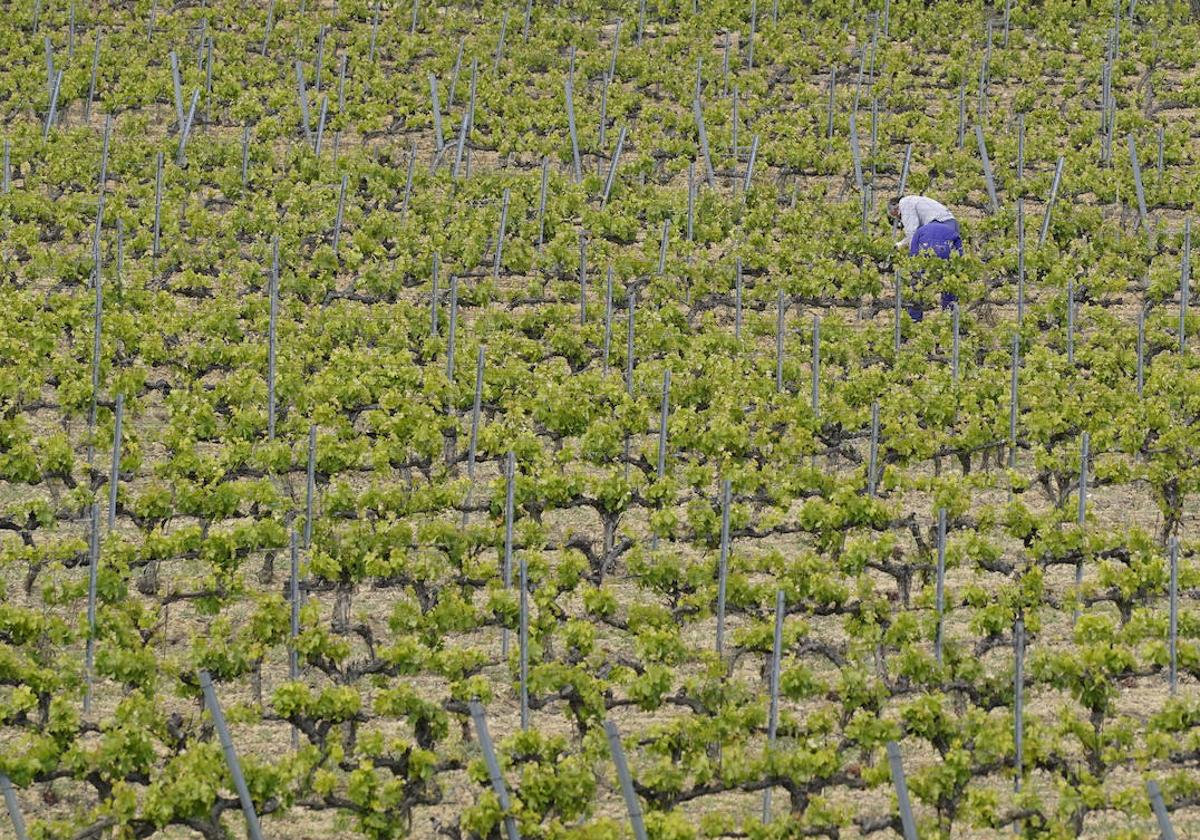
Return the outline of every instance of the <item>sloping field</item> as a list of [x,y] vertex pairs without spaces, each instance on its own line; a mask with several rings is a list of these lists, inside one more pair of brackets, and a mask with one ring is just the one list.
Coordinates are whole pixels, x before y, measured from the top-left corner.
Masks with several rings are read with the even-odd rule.
[[[898,790],[905,789],[919,838],[1135,838],[1200,836],[1200,314],[1192,296],[1190,213],[1200,185],[1200,28],[1183,2],[843,2],[666,0],[471,3],[19,0],[0,11],[0,738],[0,778],[11,812],[0,837],[75,840],[202,837],[602,840],[907,836]],[[886,200],[904,192],[937,197],[961,220],[966,255],[944,262],[900,250]]]

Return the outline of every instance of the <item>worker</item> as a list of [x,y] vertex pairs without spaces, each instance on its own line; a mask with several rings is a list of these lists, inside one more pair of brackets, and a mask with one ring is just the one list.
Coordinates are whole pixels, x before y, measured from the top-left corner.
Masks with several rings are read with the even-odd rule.
[[[963,247],[958,223],[949,209],[939,202],[926,196],[909,195],[890,199],[888,206],[888,215],[903,226],[904,237],[895,244],[897,248],[908,247],[910,256],[928,253],[947,261],[953,252],[962,255]],[[949,308],[956,303],[957,297],[951,293],[941,292],[941,308]],[[909,306],[908,311],[915,322],[923,319],[923,311],[920,306]]]

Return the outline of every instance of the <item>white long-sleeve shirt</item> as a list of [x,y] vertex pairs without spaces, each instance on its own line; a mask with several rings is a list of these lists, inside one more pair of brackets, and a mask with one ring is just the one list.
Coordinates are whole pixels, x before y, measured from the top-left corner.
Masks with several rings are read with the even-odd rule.
[[905,236],[897,245],[898,247],[910,244],[912,238],[918,228],[932,221],[948,221],[954,219],[952,212],[938,201],[924,196],[915,195],[901,197],[899,204],[900,216]]

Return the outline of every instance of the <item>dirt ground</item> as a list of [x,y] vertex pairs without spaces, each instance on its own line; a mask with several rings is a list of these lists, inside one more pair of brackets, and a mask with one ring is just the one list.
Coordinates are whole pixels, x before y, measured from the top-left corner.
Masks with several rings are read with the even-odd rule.
[[[1090,527],[1103,530],[1140,528],[1157,535],[1162,517],[1144,486],[1098,486],[1089,494]],[[498,692],[487,710],[492,735],[500,741],[519,729],[519,708],[506,662],[500,661],[500,631],[493,628],[450,638],[450,646],[490,651],[494,658],[484,672]],[[434,838],[479,796],[480,790],[459,770],[438,776],[444,792],[443,804],[419,809],[410,833],[415,838]],[[167,456],[159,436],[169,414],[160,394],[152,391],[142,395],[140,415],[128,419],[130,430],[143,442],[144,464],[139,474],[123,486],[133,493],[147,486],[155,466]],[[94,804],[92,791],[80,782],[64,779],[17,792],[22,809],[31,818],[63,817]],[[264,823],[267,836],[317,840],[359,836],[329,811],[298,810],[280,820],[269,816]],[[185,658],[193,640],[210,632],[211,620],[186,601],[171,606],[161,645],[163,657]],[[266,759],[282,758],[290,748],[290,726],[280,723],[235,724],[234,735],[240,753]],[[1163,706],[1167,693],[1164,677],[1137,678],[1121,686],[1117,713],[1142,722]],[[741,792],[703,797],[682,809],[694,826],[706,815],[725,814],[739,822],[758,818],[761,796]],[[353,595],[352,616],[385,637],[394,593],[363,587]],[[1154,836],[1154,824],[1148,814],[1131,824],[1110,810],[1088,817],[1081,837]],[[562,544],[571,533],[599,534],[598,516],[577,509],[549,513],[545,519],[551,543]],[[1050,724],[1075,702],[1058,692],[1037,688],[1025,699],[1028,719]],[[382,148],[407,149],[413,140],[420,165],[428,166],[435,154],[431,136],[363,138],[347,134],[338,140],[344,147],[374,143]],[[870,815],[888,813],[892,806],[889,788],[865,792],[833,791],[831,801]],[[1053,649],[1070,644],[1071,623],[1068,611],[1048,612],[1033,649]],[[800,537],[734,540],[732,553],[753,557],[775,550],[797,552],[809,548]],[[973,491],[971,510],[1003,506],[1009,494],[999,471],[991,470]],[[39,608],[40,598],[24,594],[25,567],[11,561],[0,564],[4,590],[12,604]],[[624,806],[610,767],[598,768],[601,780],[595,815],[624,819]],[[652,715],[618,708],[611,718],[627,736],[686,712],[673,708]],[[61,488],[0,483],[0,507],[41,495],[58,504]],[[533,713],[533,727],[574,738],[574,729],[561,703]],[[286,652],[279,648],[263,663],[261,693],[265,698],[288,677]],[[927,517],[933,503],[928,493],[911,490],[892,495],[895,514]],[[639,602],[647,593],[620,564],[608,582],[623,606]],[[962,568],[950,569],[945,582],[950,593],[974,583],[998,589],[1005,579]],[[532,170],[536,160],[502,160],[492,152],[473,151],[470,165],[476,172],[507,168]],[[118,685],[98,684],[91,718],[100,722],[110,716],[122,694]],[[835,195],[846,194],[846,177],[807,176],[799,180],[803,194],[819,188]],[[612,657],[631,650],[631,640],[609,627],[598,628],[598,646]],[[198,562],[177,560],[163,567],[164,589],[203,571]],[[813,635],[834,645],[848,638],[839,619],[812,618]],[[710,647],[714,621],[701,621],[684,628],[691,653]],[[966,610],[949,614],[946,633],[950,642],[974,641]],[[38,434],[61,428],[64,421],[52,408],[22,414]],[[1127,324],[1135,319],[1141,280],[1131,280],[1127,295],[1110,307]],[[85,533],[82,522],[61,522],[35,533],[38,544]],[[1073,571],[1057,566],[1046,576],[1050,595],[1059,598],[1074,589]],[[1180,837],[1200,836],[1200,809],[1190,808],[1172,814]],[[625,516],[617,534],[645,541],[649,531],[644,510]],[[221,688],[226,708],[254,702],[255,693],[249,681]],[[1108,789],[1139,788],[1143,777],[1124,766],[1106,779]],[[412,682],[428,697],[442,699],[449,693],[445,680],[423,675]],[[1188,499],[1181,532],[1194,534],[1200,517],[1200,499]],[[937,760],[932,750],[905,753],[906,766],[911,773]],[[1025,782],[1055,801],[1054,778],[1035,772]],[[1154,210],[1155,221],[1169,230],[1181,226],[1183,211]],[[1009,666],[1007,650],[996,650],[984,660],[989,671],[1002,674]],[[482,461],[476,480],[480,489],[498,480],[497,464]],[[1017,90],[996,82],[992,107],[1007,108]],[[428,293],[423,285],[402,292],[400,301],[428,307]],[[238,135],[231,125],[200,126],[198,139]],[[968,840],[1012,836],[1012,831],[958,831],[952,837]],[[530,276],[505,276],[500,291],[513,294],[528,287]],[[801,718],[819,706],[783,701],[781,715]],[[132,522],[120,520],[118,536],[135,544],[145,537]],[[162,697],[164,707],[192,717],[198,709],[175,697]],[[1015,318],[1015,305],[1000,302],[987,315],[998,322]],[[468,337],[484,313],[464,308],[460,328]],[[447,750],[474,756],[478,748],[452,734]],[[976,207],[963,207],[961,217],[970,224],[984,221],[982,195]],[[303,475],[291,474],[281,481],[295,498],[302,499]],[[885,592],[899,594],[891,577],[874,573],[870,582]],[[760,663],[744,656],[736,676],[751,680]],[[1042,217],[1044,202],[1028,199],[1025,206],[1031,225]],[[1111,224],[1132,224],[1120,207],[1103,207]],[[236,624],[247,617],[249,602],[222,610]],[[1046,300],[1053,290],[1030,284],[1029,305]],[[40,584],[69,579],[79,571],[48,570]],[[333,596],[320,594],[322,622],[332,622]],[[19,536],[0,531],[0,549],[15,553]],[[256,592],[279,591],[282,577],[277,569],[274,581],[254,583]],[[746,351],[767,359],[774,351],[772,338]],[[83,429],[70,427],[78,459],[84,459]],[[788,315],[789,328],[800,329],[811,313],[794,311]],[[706,553],[682,542],[669,546],[696,560]],[[248,580],[266,558],[259,552],[244,563]],[[781,820],[786,814],[786,795],[776,790],[774,815]],[[986,779],[1006,802],[1008,777]],[[195,837],[195,833],[175,827],[156,834],[164,838]],[[1195,697],[1197,684],[1184,674],[1178,693]],[[831,473],[848,474],[854,466],[835,460],[824,466]],[[592,311],[603,311],[602,284],[593,285]],[[763,165],[762,181],[784,183],[781,173]],[[572,617],[583,615],[583,605],[575,598],[562,605]],[[1033,491],[1024,500],[1042,511],[1051,504]],[[720,307],[718,321],[732,331],[733,310]],[[670,190],[687,191],[686,174],[665,183]],[[744,627],[745,616],[732,615],[726,633]],[[1194,122],[1197,112],[1183,108],[1171,118]],[[815,73],[803,83],[820,91],[825,77]],[[647,230],[631,248],[656,240],[659,232]],[[830,667],[817,656],[801,658],[814,669]],[[1006,557],[1017,556],[1022,548],[1011,541],[1003,546]],[[731,195],[733,178],[718,180],[718,190]],[[861,323],[862,330],[886,326],[888,316],[881,314],[876,324]],[[225,820],[234,835],[242,831],[235,814]],[[68,109],[65,120],[80,125],[83,114]],[[309,668],[303,678],[315,685],[324,678]],[[1088,320],[1081,315],[1080,342],[1087,341]],[[912,472],[913,477],[933,475],[932,464]],[[915,803],[918,820],[931,817],[923,804]],[[369,707],[373,689],[363,685],[364,707]],[[1187,166],[1168,170],[1166,177],[1182,177]],[[910,537],[900,535],[906,551],[917,550]],[[1045,166],[1029,165],[1028,176],[1045,173]],[[153,372],[150,378],[174,376],[170,368]],[[356,490],[366,487],[367,478],[351,477]],[[46,279],[33,293],[47,292],[54,284]],[[204,302],[180,300],[198,313]],[[341,288],[348,291],[354,278],[341,277]],[[0,839],[12,836],[6,823],[0,826]],[[177,517],[171,530],[192,523]],[[107,469],[107,455],[99,455],[98,468]],[[168,119],[171,107],[161,106],[161,121]],[[623,341],[614,323],[614,347]],[[545,552],[553,567],[561,555]],[[1168,77],[1168,82],[1183,86],[1185,79]],[[713,60],[721,61],[721,51],[714,46]],[[693,660],[679,670],[699,668]],[[849,828],[840,837],[860,836]],[[636,750],[630,760],[637,774]],[[1076,196],[1080,204],[1096,199]]]

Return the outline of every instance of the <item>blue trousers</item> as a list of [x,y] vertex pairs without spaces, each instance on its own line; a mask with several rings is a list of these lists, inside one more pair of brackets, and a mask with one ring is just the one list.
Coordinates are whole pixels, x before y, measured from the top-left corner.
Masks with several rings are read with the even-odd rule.
[[962,256],[963,246],[957,221],[952,219],[944,222],[935,221],[926,224],[917,229],[910,243],[910,255],[914,256],[924,251],[928,251],[939,258],[948,260],[953,251]]
[[[910,245],[910,255],[917,255],[921,253],[931,254],[941,259],[949,259],[952,253],[963,254],[963,247],[958,224],[955,219],[944,222],[933,221],[922,226],[915,232]],[[953,293],[941,292],[940,301],[942,309],[950,308],[958,299]],[[918,322],[923,319],[923,308],[916,305],[907,306],[912,321]]]

